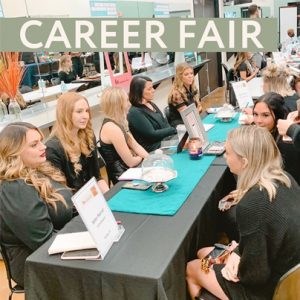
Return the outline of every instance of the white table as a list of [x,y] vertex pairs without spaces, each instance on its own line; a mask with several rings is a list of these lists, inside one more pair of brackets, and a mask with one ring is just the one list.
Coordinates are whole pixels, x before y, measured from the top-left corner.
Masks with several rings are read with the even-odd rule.
[[[28,93],[22,94],[22,95],[26,103],[34,102],[48,98],[54,97],[61,94],[61,86],[59,85],[57,85],[55,86],[48,87],[44,89],[44,93],[39,89]],[[67,91],[74,91],[82,85],[84,83],[68,83],[67,85],[66,83],[67,89]]]

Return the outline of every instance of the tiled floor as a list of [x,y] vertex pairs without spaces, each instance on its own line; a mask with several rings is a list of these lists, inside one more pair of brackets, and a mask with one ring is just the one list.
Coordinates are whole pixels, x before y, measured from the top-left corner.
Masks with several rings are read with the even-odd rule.
[[[225,88],[224,87],[220,88],[219,88],[211,93],[209,95],[202,99],[202,103],[203,109],[205,109],[212,106],[218,106],[223,104],[225,100]],[[6,277],[6,273],[4,264],[0,259],[0,300],[4,300],[8,299],[9,291],[8,285]],[[24,300],[24,295],[15,295],[14,297],[13,295],[13,300]]]

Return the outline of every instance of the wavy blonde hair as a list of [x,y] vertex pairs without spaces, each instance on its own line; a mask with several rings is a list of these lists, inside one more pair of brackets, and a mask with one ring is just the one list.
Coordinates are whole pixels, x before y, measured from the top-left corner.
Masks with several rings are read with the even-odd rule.
[[71,56],[69,55],[63,55],[60,57],[59,64],[59,72],[62,71],[66,73],[70,73],[73,69],[71,66],[71,69],[68,69],[65,64],[67,63],[65,62],[69,59],[71,59]]
[[236,76],[237,74],[237,70],[242,63],[245,63],[247,66],[247,70],[252,73],[252,66],[248,58],[247,53],[249,52],[238,52],[236,57],[236,61],[234,65],[234,72]]
[[79,161],[81,154],[83,154],[88,157],[95,148],[94,137],[94,133],[92,128],[91,117],[91,113],[89,109],[89,119],[87,125],[85,129],[78,129],[78,135],[79,143],[76,143],[72,134],[73,127],[72,116],[76,102],[80,100],[84,99],[89,106],[88,100],[83,96],[77,93],[73,92],[68,92],[61,95],[58,99],[56,109],[56,121],[52,131],[49,138],[56,137],[60,142],[67,156],[73,164],[76,175],[83,169]]
[[60,171],[55,168],[49,163],[45,162],[36,168],[30,168],[25,166],[20,156],[26,143],[26,135],[29,130],[36,130],[40,135],[43,140],[43,135],[39,129],[28,123],[22,122],[18,122],[7,125],[1,132],[0,135],[1,144],[0,142],[0,181],[11,181],[19,179],[23,179],[27,184],[34,187],[45,202],[56,209],[56,202],[61,202],[66,206],[67,206],[66,202],[62,195],[57,192],[53,187],[50,180],[51,179],[63,185],[67,189],[66,184],[66,180]]
[[280,153],[273,137],[267,129],[255,126],[244,126],[232,130],[228,135],[227,141],[229,142],[233,150],[240,158],[244,158],[248,160],[246,167],[238,177],[237,186],[238,193],[235,201],[239,202],[240,200],[247,191],[256,185],[266,189],[270,202],[276,197],[276,191],[278,183],[281,183],[288,187],[291,187],[291,182],[288,176],[284,172],[282,168],[282,159]]
[[279,94],[283,97],[290,96],[294,94],[295,93],[290,86],[288,82],[288,77],[289,79],[290,74],[287,68],[280,66],[275,65],[277,64],[271,64],[271,65],[267,67],[263,73],[263,79],[264,85],[268,90],[265,92],[274,92]]
[[101,112],[107,117],[115,121],[115,122],[123,127],[125,131],[128,131],[127,110],[127,106],[128,96],[126,92],[121,88],[115,87],[107,87],[103,92],[101,96],[100,106],[101,108]]
[[[176,72],[174,81],[172,87],[171,91],[168,97],[168,103],[171,103],[172,101],[174,91],[178,91],[181,96],[183,100],[187,101],[187,96],[185,86],[184,86],[182,78],[183,78],[183,74],[187,69],[191,69],[193,72],[193,67],[188,64],[189,63],[183,62],[185,63],[179,63],[176,67]],[[195,80],[193,80],[193,82],[191,86],[191,90],[194,94],[193,98],[196,103],[199,104],[199,92],[195,84]]]

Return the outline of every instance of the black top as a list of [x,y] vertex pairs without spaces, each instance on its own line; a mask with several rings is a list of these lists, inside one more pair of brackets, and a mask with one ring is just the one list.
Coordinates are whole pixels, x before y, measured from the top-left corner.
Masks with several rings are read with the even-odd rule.
[[64,81],[66,83],[70,83],[75,80],[76,80],[76,75],[74,71],[72,71],[69,73],[63,72],[65,71],[60,71],[58,75],[61,81]]
[[47,148],[46,149],[47,160],[49,161],[56,167],[62,171],[66,178],[68,187],[69,187],[77,191],[87,182],[94,176],[97,181],[101,179],[100,172],[100,167],[99,163],[97,150],[96,145],[90,156],[86,157],[85,155],[81,154],[79,163],[82,165],[82,170],[76,175],[73,164],[69,159],[66,154],[58,138],[56,137],[51,137],[46,143]]
[[230,299],[271,299],[277,283],[281,276],[300,262],[300,188],[292,178],[292,187],[288,188],[279,183],[275,199],[271,203],[265,189],[261,190],[258,186],[251,188],[245,195],[238,204],[236,208],[236,216],[240,237],[239,250],[241,258],[238,271],[239,283],[234,283],[223,278],[220,271],[222,267],[220,266],[215,267],[217,278],[221,286]]
[[287,107],[288,112],[296,111],[297,109],[297,105],[296,103],[299,98],[300,98],[298,94],[297,93],[293,94],[294,95],[284,97],[285,105],[286,109]]
[[24,286],[24,266],[26,258],[46,241],[50,238],[55,230],[60,230],[65,224],[71,220],[72,216],[72,203],[71,198],[72,194],[70,190],[65,188],[56,182],[52,181],[53,186],[65,199],[68,205],[67,209],[62,202],[56,202],[57,206],[56,212],[52,206],[46,204],[34,187],[25,183],[24,180],[19,179],[12,181],[3,181],[0,187],[0,239],[6,248],[10,262],[12,276],[15,281],[22,286]]
[[102,126],[100,130],[100,144],[101,146],[99,150],[104,159],[106,164],[106,168],[109,178],[114,184],[118,182],[118,179],[120,175],[128,169],[128,167],[118,154],[113,144],[108,144],[104,143],[101,139],[101,132],[104,124],[109,123],[107,122],[112,122],[118,126],[121,130],[125,138],[125,139],[127,143],[127,134],[123,128],[113,120],[106,118],[105,118],[102,124]]
[[277,141],[277,145],[282,156],[283,162],[283,167],[285,171],[292,175],[296,181],[300,186],[300,149],[298,150],[296,149],[292,143],[288,143],[283,141],[281,136]]
[[169,113],[168,120],[171,126],[175,127],[180,124],[184,124],[179,111],[178,110],[178,109],[184,106],[188,106],[194,103],[196,106],[197,108],[197,104],[195,100],[194,99],[196,92],[194,92],[185,88],[186,94],[186,99],[182,99],[182,102],[178,103],[177,102],[173,102],[169,103]]
[[245,71],[246,71],[246,76],[248,77],[252,74],[251,70],[250,70],[245,62],[242,63],[238,66],[236,70],[236,74],[238,77],[239,79],[240,77],[240,72]]
[[300,125],[296,124],[292,124],[288,129],[287,134],[289,136],[293,139],[293,143],[295,148],[300,151]]
[[152,101],[151,104],[155,110],[154,112],[146,106],[142,105],[138,107],[134,106],[131,107],[127,116],[130,130],[134,137],[141,146],[143,146],[146,151],[150,152],[155,150],[159,148],[162,140],[166,137],[176,134],[176,129],[170,126],[160,110]]

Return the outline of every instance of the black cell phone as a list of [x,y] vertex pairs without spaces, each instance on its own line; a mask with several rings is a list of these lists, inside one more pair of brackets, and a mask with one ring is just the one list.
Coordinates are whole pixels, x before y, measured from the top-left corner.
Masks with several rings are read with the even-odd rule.
[[147,183],[143,182],[136,182],[132,181],[130,182],[126,182],[122,187],[122,188],[127,189],[137,190],[144,191],[150,188],[152,184]]

